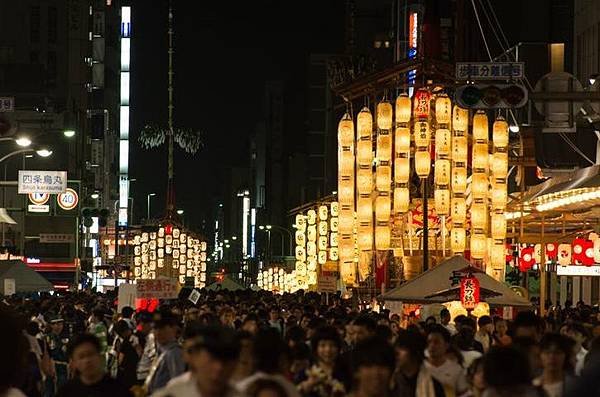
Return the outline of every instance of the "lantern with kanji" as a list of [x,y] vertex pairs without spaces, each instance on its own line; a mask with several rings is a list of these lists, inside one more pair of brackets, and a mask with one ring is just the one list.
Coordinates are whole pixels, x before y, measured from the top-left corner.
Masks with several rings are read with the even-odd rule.
[[471,311],[476,307],[480,300],[480,285],[479,281],[476,277],[470,274],[465,277],[461,279],[460,290],[460,297],[461,303],[466,310]]
[[535,256],[534,247],[526,247],[521,249],[519,260],[519,270],[522,272],[526,272],[534,267],[535,261]]

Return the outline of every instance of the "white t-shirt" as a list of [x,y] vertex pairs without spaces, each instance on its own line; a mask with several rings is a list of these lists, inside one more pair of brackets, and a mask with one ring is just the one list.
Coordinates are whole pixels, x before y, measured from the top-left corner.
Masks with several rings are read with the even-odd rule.
[[433,366],[429,361],[425,361],[425,365],[433,377],[444,386],[452,388],[456,394],[462,393],[468,389],[468,385],[467,383],[464,369],[457,363],[447,359],[441,366]]
[[[196,382],[190,371],[172,379],[168,382],[167,386],[152,394],[152,397],[202,397],[196,385]],[[241,397],[241,396],[234,387],[230,387],[224,397]]]
[[285,390],[288,397],[301,397],[297,389],[294,384],[281,375],[272,375],[261,372],[258,372],[240,381],[236,385],[237,389],[242,393],[246,393],[247,389],[256,381],[260,379],[265,379],[272,380],[278,383]]
[[482,354],[478,351],[474,350],[470,350],[466,351],[462,350],[459,352],[462,354],[463,358],[463,365],[465,369],[469,368],[473,362],[473,361],[482,356]]
[[6,392],[1,395],[1,397],[26,397],[26,395],[16,388],[9,388]]
[[583,370],[585,362],[586,354],[587,356],[588,352],[585,348],[581,347],[579,351],[576,356],[576,360],[575,373],[577,376],[581,375],[581,371]]

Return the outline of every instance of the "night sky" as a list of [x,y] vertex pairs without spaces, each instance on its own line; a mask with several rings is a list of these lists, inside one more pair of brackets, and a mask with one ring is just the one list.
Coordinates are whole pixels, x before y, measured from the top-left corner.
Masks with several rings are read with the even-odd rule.
[[[301,145],[298,135],[304,128],[307,61],[309,53],[333,53],[343,48],[343,23],[344,1],[303,1],[301,8],[293,9],[290,3],[282,1],[226,2],[174,0],[175,52],[175,96],[174,125],[180,127],[199,129],[204,132],[204,148],[194,157],[176,149],[175,163],[177,208],[184,208],[186,225],[199,226],[203,219],[210,220],[211,204],[218,192],[223,170],[232,166],[247,166],[249,157],[248,150],[249,138],[261,116],[265,81],[276,79],[284,80],[286,114],[285,131],[290,151]],[[145,123],[167,124],[167,1],[137,0],[132,3],[133,19],[131,117],[130,177],[138,179],[130,186],[135,202],[135,220],[146,216],[146,194],[156,192],[157,196],[152,199],[153,216],[158,217],[164,212],[166,177],[166,147],[145,151],[136,140]]]

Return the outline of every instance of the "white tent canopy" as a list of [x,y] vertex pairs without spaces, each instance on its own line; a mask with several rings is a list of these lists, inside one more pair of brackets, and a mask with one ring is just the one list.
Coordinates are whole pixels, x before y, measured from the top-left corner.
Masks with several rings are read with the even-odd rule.
[[[451,278],[453,271],[461,270],[471,264],[462,256],[454,256],[428,271],[423,273],[415,278],[380,296],[385,301],[401,301],[404,303],[420,303],[424,304],[433,303],[442,303],[448,300],[441,296],[426,298],[439,292],[453,288]],[[501,295],[486,298],[485,301],[491,306],[504,306],[527,307],[531,306],[530,302],[515,293],[505,284],[496,280],[484,273],[474,273],[474,276],[479,280],[481,288],[493,291]]]
[[16,292],[33,292],[50,291],[54,289],[53,285],[42,276],[19,260],[10,260],[6,261],[0,261],[0,292],[4,295],[4,279],[14,279],[15,281]]

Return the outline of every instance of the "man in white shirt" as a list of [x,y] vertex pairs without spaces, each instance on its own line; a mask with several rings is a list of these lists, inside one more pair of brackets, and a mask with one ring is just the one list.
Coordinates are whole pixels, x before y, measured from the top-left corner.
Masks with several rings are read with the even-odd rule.
[[566,333],[568,337],[572,338],[575,342],[574,350],[576,363],[575,364],[575,374],[579,376],[584,366],[586,356],[589,352],[583,347],[583,343],[585,342],[587,334],[585,327],[579,323],[573,323],[568,326]]
[[229,381],[236,365],[240,350],[240,345],[234,330],[229,328],[217,326],[211,326],[200,329],[196,337],[186,339],[186,357],[190,370],[182,375],[171,380],[166,387],[153,394],[154,397],[211,397],[215,396],[236,397],[240,396],[236,389],[230,385]]
[[456,326],[450,323],[451,319],[451,316],[449,311],[446,307],[440,311],[440,321],[443,326],[450,332],[451,336],[453,336],[458,333],[457,332]]
[[446,388],[453,390],[454,395],[460,395],[468,389],[468,385],[466,379],[464,370],[457,362],[449,360],[446,355],[450,344],[450,334],[444,326],[440,325],[433,325],[428,329],[427,346],[428,359],[425,364],[432,376]]

